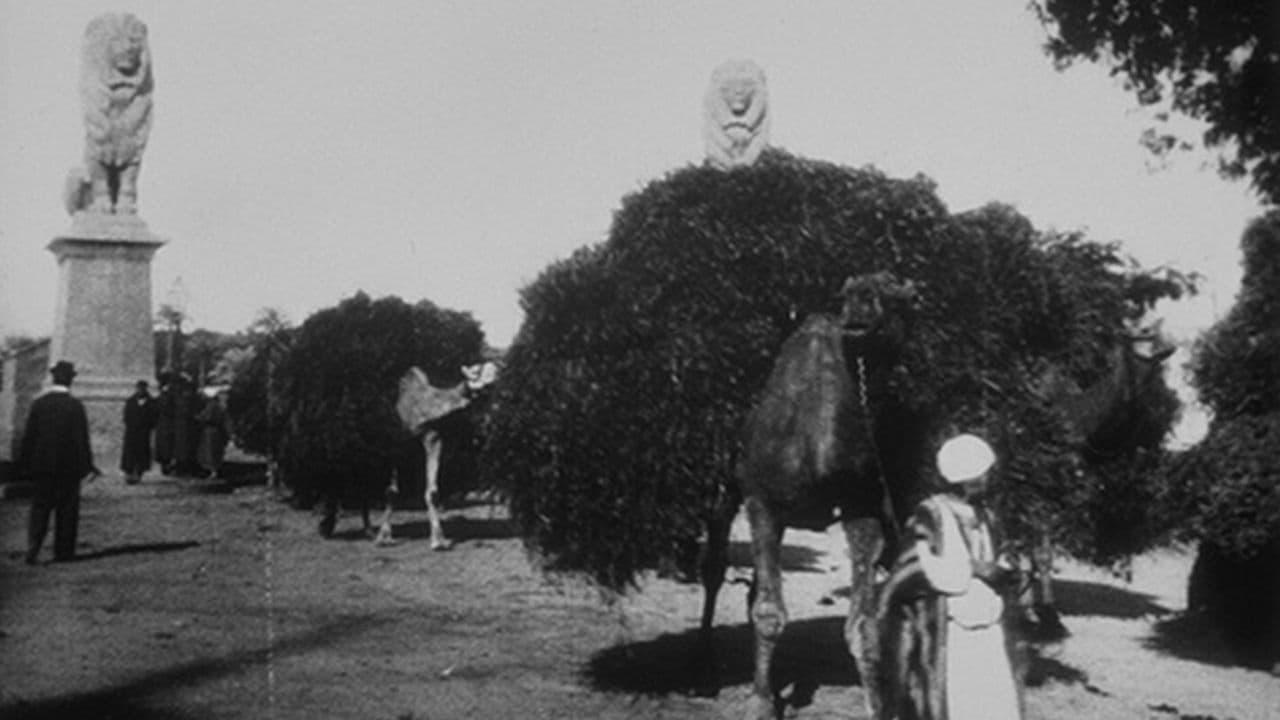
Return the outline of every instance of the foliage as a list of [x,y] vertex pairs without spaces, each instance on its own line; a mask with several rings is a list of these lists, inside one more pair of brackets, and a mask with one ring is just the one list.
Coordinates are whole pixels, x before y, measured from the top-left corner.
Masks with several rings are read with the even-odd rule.
[[230,382],[231,366],[237,356],[250,348],[252,344],[252,337],[244,333],[222,333],[205,329],[198,329],[184,333],[168,327],[153,332],[155,364],[158,372],[169,369],[185,374],[199,385]]
[[[895,485],[895,503],[902,512],[933,483],[932,452],[942,437],[961,429],[985,432],[1005,459],[996,482],[1001,514],[1010,515],[1013,535],[1025,540],[1047,528],[1060,538],[1092,532],[1086,487],[1070,481],[1079,468],[1064,413],[1031,390],[1047,367],[1053,366],[1082,386],[1104,373],[1107,355],[1129,321],[1161,296],[1176,296],[1190,287],[1177,274],[1129,271],[1114,247],[1088,242],[1074,234],[1044,235],[1009,207],[995,205],[956,217],[947,212],[928,178],[892,179],[873,169],[852,169],[770,150],[755,165],[728,172],[688,166],[623,199],[607,240],[551,265],[521,293],[526,318],[499,377],[484,464],[490,482],[503,484],[522,533],[551,569],[583,571],[609,588],[624,588],[642,571],[670,565],[698,538],[714,500],[732,489],[742,419],[762,386],[781,343],[809,313],[835,310],[836,293],[847,275],[888,269],[921,285],[923,301],[898,364],[870,367],[868,402],[876,414],[876,444]],[[1126,436],[1115,443],[1114,458],[1128,457],[1141,443]],[[1173,420],[1168,412],[1157,420],[1162,434]]]
[[1240,293],[1227,315],[1198,340],[1193,357],[1192,378],[1202,400],[1217,417],[1229,418],[1244,414],[1259,415],[1280,411],[1280,314],[1280,212],[1273,212],[1248,226],[1242,238],[1243,274]]
[[48,339],[21,334],[5,335],[0,343],[0,353],[7,353],[20,350],[26,347]]
[[[1272,0],[1241,0],[1233,3],[1214,0],[1152,0],[1145,2],[1106,0],[1035,0],[1032,4],[1050,34],[1046,49],[1061,68],[1080,58],[1093,62],[1103,59],[1125,79],[1142,104],[1152,105],[1171,95],[1172,110],[1208,122],[1203,141],[1207,146],[1221,149],[1223,174],[1237,178],[1251,173],[1253,185],[1270,204],[1280,203],[1280,36],[1280,6]],[[1179,144],[1176,137],[1151,131],[1143,143],[1161,152]]]
[[233,375],[228,395],[228,414],[237,443],[244,450],[273,458],[277,456],[279,443],[286,419],[280,390],[283,386],[278,371],[293,343],[294,331],[283,317],[273,311],[265,311],[247,332],[251,342],[249,355]]
[[394,411],[399,379],[410,366],[421,366],[437,385],[460,381],[462,365],[479,361],[484,336],[471,314],[440,308],[427,300],[411,305],[393,295],[374,301],[361,292],[335,306],[313,313],[295,332],[272,378],[278,388],[283,429],[278,457],[288,482],[303,495],[354,484],[362,493],[384,485],[396,458],[396,448],[406,435]]
[[1193,449],[1181,455],[1172,463],[1174,479],[1170,484],[1170,494],[1182,514],[1190,519],[1184,534],[1191,539],[1205,540],[1235,559],[1249,558],[1280,537],[1280,450],[1280,412],[1262,415],[1241,415],[1215,422],[1209,434]]
[[1280,535],[1280,323],[1280,211],[1274,211],[1250,224],[1242,239],[1244,271],[1240,293],[1228,314],[1200,338],[1192,352],[1192,381],[1202,399],[1214,413],[1207,438],[1173,462],[1172,502],[1191,518],[1190,536],[1210,543],[1231,556],[1244,559]]

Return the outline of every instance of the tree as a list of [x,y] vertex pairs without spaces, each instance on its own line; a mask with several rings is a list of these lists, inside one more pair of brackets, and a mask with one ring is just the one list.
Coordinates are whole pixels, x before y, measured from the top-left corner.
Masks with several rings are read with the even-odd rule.
[[[1225,176],[1236,178],[1251,174],[1253,186],[1268,204],[1280,204],[1280,4],[1270,0],[1035,0],[1031,3],[1050,35],[1045,49],[1061,69],[1080,59],[1111,64],[1113,74],[1122,75],[1142,105],[1155,105],[1169,99],[1172,110],[1208,123],[1202,139],[1206,146],[1220,150],[1220,169]],[[1143,143],[1158,153],[1186,145],[1172,134],[1148,130]]]
[[1273,211],[1246,228],[1242,241],[1244,271],[1240,293],[1228,314],[1197,340],[1192,357],[1192,383],[1213,414],[1207,437],[1172,462],[1169,489],[1175,513],[1188,519],[1185,535],[1201,544],[1189,589],[1189,604],[1205,609],[1225,630],[1247,659],[1272,664],[1280,672],[1280,323],[1280,211]]
[[188,374],[199,385],[220,384],[229,381],[226,364],[228,353],[244,350],[250,345],[249,338],[242,333],[221,333],[204,329],[195,329],[184,336],[177,370]]
[[186,313],[174,304],[164,303],[159,306],[156,315],[156,321],[163,329],[155,333],[159,335],[163,332],[163,343],[159,337],[156,338],[156,367],[161,370],[178,371],[183,347],[181,336],[182,332],[182,326],[186,319]]
[[247,357],[233,376],[228,394],[228,413],[238,445],[245,450],[263,455],[273,461],[277,459],[278,445],[285,420],[279,389],[282,385],[278,377],[278,370],[293,342],[294,331],[283,314],[273,309],[264,309],[246,331],[250,344]]

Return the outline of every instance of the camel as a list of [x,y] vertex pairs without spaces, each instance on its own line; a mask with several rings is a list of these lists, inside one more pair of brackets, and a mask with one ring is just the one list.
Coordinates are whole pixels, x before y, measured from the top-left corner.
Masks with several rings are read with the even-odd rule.
[[[453,386],[442,388],[431,385],[425,372],[416,367],[411,367],[400,380],[396,411],[404,427],[421,440],[425,453],[425,487],[424,496],[430,528],[430,545],[433,550],[445,550],[452,546],[444,534],[441,518],[438,478],[443,442],[440,430],[442,423],[468,407],[472,401],[473,393],[493,378],[484,376],[482,365],[463,367],[464,380]],[[394,544],[391,524],[392,498],[397,491],[397,485],[394,481],[389,489],[386,507],[375,541],[379,545]]]
[[[1092,385],[1082,388],[1052,367],[1039,374],[1028,389],[1035,397],[1058,408],[1067,422],[1071,441],[1080,453],[1100,456],[1115,455],[1115,450],[1105,446],[1101,431],[1115,429],[1132,420],[1132,410],[1142,404],[1162,374],[1165,361],[1177,350],[1162,333],[1162,320],[1147,324],[1131,321],[1126,323],[1123,334],[1108,351],[1107,373]],[[1031,613],[1041,633],[1049,637],[1065,635],[1065,630],[1056,611],[1052,589],[1053,549],[1048,535],[1042,537],[1031,557]],[[1122,565],[1118,570],[1122,576],[1130,571]]]
[[[1105,455],[1113,450],[1101,444],[1098,432],[1130,421],[1132,408],[1142,403],[1159,377],[1163,363],[1176,349],[1163,338],[1158,322],[1148,326],[1130,323],[1108,353],[1106,375],[1085,389],[1062,377],[1055,367],[1042,372],[1029,390],[1043,402],[1051,403],[1062,412],[1078,451]],[[926,718],[941,717],[943,684],[938,681],[940,645],[944,644],[945,602],[942,595],[926,593],[904,601],[891,613],[884,587],[880,589],[877,626],[881,638],[876,657],[883,659],[870,681],[882,713],[874,718],[911,717]],[[1065,636],[1066,631],[1054,606],[1051,583],[1053,551],[1048,535],[1044,535],[1031,557],[1030,599],[1029,618],[1034,620],[1036,635],[1045,639]],[[900,558],[899,572],[919,572],[911,554]],[[919,582],[916,578],[899,582]],[[912,711],[903,710],[904,702]]]
[[777,717],[779,709],[770,681],[773,652],[788,619],[782,595],[780,556],[783,533],[787,527],[822,530],[838,520],[844,527],[852,564],[852,587],[844,637],[863,677],[872,677],[869,652],[873,647],[874,569],[897,525],[888,489],[892,479],[884,476],[874,436],[874,419],[866,403],[867,361],[877,362],[885,345],[902,340],[889,332],[892,306],[915,301],[915,287],[885,271],[849,278],[842,289],[843,307],[839,316],[813,314],[785,341],[760,399],[746,419],[743,455],[736,473],[751,529],[754,578],[748,602],[755,635],[755,666],[752,705],[747,716],[760,720]]

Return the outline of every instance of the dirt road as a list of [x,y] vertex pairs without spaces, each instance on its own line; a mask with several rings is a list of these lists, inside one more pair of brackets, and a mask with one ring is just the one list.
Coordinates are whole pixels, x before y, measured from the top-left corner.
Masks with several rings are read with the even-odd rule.
[[[611,604],[580,581],[547,579],[534,568],[499,510],[482,504],[453,511],[445,527],[460,542],[449,552],[430,552],[424,513],[400,513],[395,526],[401,543],[380,549],[362,537],[358,516],[344,515],[334,541],[317,537],[315,516],[292,508],[258,484],[228,491],[160,477],[134,487],[108,476],[85,489],[78,561],[24,565],[26,500],[0,500],[0,718],[174,720],[344,718],[407,720],[462,718],[735,718],[741,716],[751,670],[742,585],[729,584],[721,601],[717,643],[725,688],[716,699],[687,696],[700,595],[699,588],[653,578],[639,592]],[[1186,555],[1166,553],[1138,560],[1133,586],[1076,569],[1060,586],[1072,637],[1032,664],[1039,684],[1028,692],[1029,718],[1204,718],[1261,720],[1280,716],[1280,679],[1225,664],[1211,641],[1177,624]],[[862,718],[862,698],[839,632],[848,567],[837,530],[828,534],[790,533],[785,553],[787,598],[793,618],[783,642],[782,677],[793,703],[787,715],[802,718]],[[747,577],[744,528],[738,527],[732,578]]]

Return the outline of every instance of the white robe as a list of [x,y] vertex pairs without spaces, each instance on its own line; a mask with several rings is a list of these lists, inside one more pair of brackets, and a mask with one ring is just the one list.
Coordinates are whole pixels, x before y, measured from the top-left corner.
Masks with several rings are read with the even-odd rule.
[[931,587],[947,596],[947,612],[945,674],[947,720],[1018,720],[1021,716],[1019,698],[1000,620],[1003,613],[1003,601],[993,589],[973,573],[974,564],[994,562],[994,551],[989,530],[968,504],[948,497],[936,496],[924,501],[925,508],[940,522],[934,542],[940,549],[935,554],[926,538],[917,539],[915,548],[921,568]]

